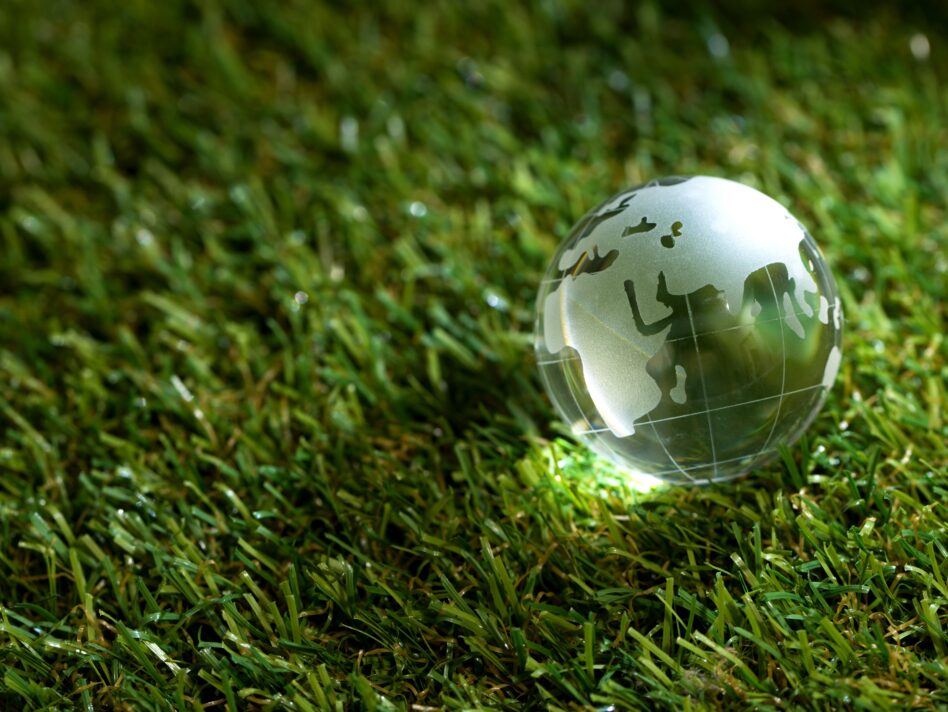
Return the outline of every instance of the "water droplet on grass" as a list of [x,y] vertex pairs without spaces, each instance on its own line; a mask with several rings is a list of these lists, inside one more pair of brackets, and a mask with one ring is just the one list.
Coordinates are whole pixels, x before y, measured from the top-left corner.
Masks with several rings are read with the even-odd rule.
[[610,88],[618,92],[626,90],[630,85],[629,79],[625,72],[616,68],[608,75],[607,82]]
[[912,54],[918,61],[924,61],[928,59],[930,54],[930,43],[926,35],[919,33],[915,33],[910,39],[909,46]]
[[708,50],[712,57],[719,59],[726,58],[729,54],[730,49],[728,40],[723,34],[715,33],[708,37],[706,42]]
[[485,301],[490,307],[498,310],[504,312],[509,309],[509,302],[501,296],[491,290],[487,290],[484,295]]
[[150,247],[154,242],[154,235],[146,228],[140,228],[136,231],[135,238],[138,244],[143,247]]
[[352,153],[356,151],[358,147],[359,135],[359,127],[358,120],[351,116],[346,116],[341,119],[340,124],[340,143],[342,150],[348,153]]

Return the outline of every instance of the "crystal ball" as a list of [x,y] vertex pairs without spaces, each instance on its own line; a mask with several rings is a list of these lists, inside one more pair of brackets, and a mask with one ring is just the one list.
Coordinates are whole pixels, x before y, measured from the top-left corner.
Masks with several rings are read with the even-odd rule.
[[815,417],[835,379],[841,361],[841,306],[833,276],[811,235],[781,204],[753,188],[720,177],[663,177],[616,194],[585,215],[557,251],[538,292],[535,349],[542,381],[559,414],[582,441],[622,467],[672,483],[701,483],[735,478],[773,458],[781,445],[793,443]]

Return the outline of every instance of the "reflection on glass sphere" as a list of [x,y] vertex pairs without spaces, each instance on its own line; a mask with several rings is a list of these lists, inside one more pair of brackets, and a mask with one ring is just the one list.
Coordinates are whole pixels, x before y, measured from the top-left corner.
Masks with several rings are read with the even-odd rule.
[[618,464],[669,482],[697,483],[734,478],[771,459],[780,445],[794,442],[817,413],[840,367],[841,307],[832,275],[811,236],[783,206],[760,192],[735,182],[711,177],[658,179],[611,197],[580,220],[556,254],[539,290],[535,345],[541,375],[553,403],[577,436]]

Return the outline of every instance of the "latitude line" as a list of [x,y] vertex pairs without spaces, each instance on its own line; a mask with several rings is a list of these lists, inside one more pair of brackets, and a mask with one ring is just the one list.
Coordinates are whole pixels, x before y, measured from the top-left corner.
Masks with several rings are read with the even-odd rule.
[[[773,395],[733,404],[693,412],[659,419],[650,420],[644,422],[659,423],[691,417],[745,406],[781,397],[780,394]],[[824,387],[822,383],[817,384],[788,391],[782,395],[790,395],[815,389]],[[577,434],[586,434],[594,432],[604,432],[610,428],[601,428]]]
[[[687,473],[687,472],[709,467],[706,463],[677,469],[664,470],[656,472],[641,471],[645,474],[655,477],[681,472]],[[777,452],[777,448],[773,448],[765,453],[760,453],[756,456],[747,454],[718,461],[717,464],[721,465],[742,460],[752,459],[760,456],[760,454],[769,454]],[[695,478],[690,478],[694,481]]]
[[[690,297],[686,294],[685,299],[692,336],[696,350],[698,368],[702,391],[705,403],[708,402],[707,392],[697,337],[695,330],[692,310],[690,302]],[[713,429],[710,416],[710,410],[706,410],[705,412],[709,433],[709,437],[711,448],[713,472],[715,477],[717,477],[718,471],[718,466],[715,447]]]
[[[761,325],[783,320],[785,316],[781,316],[761,321],[756,321],[750,324],[742,324],[735,326],[707,332],[698,332],[696,335],[713,336],[735,330],[747,328],[755,328]],[[552,365],[571,360],[576,360],[582,357],[577,355],[558,359],[537,361],[537,365]],[[669,339],[664,343],[673,343],[691,338],[690,335],[673,339]],[[798,317],[802,316],[811,317],[802,311],[793,313]],[[832,311],[832,305],[829,310]]]

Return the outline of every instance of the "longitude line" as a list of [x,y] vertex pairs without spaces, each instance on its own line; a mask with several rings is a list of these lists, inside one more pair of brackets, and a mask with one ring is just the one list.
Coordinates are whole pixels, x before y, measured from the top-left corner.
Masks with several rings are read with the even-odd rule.
[[[577,396],[573,389],[567,388],[580,416],[586,424],[587,428],[585,432],[591,433],[594,432],[598,432],[598,430],[593,428],[589,418],[584,411],[581,405],[579,404]],[[580,362],[580,368],[584,367],[583,366],[582,362]],[[572,431],[572,422],[570,425]],[[585,380],[585,374],[583,374],[584,378]]]
[[[754,461],[758,460],[763,452],[767,449],[775,431],[780,415],[785,394],[786,382],[787,355],[786,352],[786,338],[784,325],[782,322],[780,328],[782,352],[782,372],[780,394],[771,429],[765,442],[760,451],[754,459]],[[783,314],[774,283],[770,273],[770,268],[768,264],[765,270],[769,280],[777,309],[779,314]]]
[[614,335],[620,340],[634,349],[644,356],[650,357],[650,355],[640,346],[608,324],[581,302],[577,301],[571,302],[585,312],[588,316]]
[[[577,396],[573,389],[568,389],[578,412],[586,424],[588,430],[593,430],[592,423],[580,404]],[[567,298],[567,294],[565,290],[560,290],[560,317],[562,322],[563,332],[566,333],[565,323],[566,319],[566,311],[564,307]],[[585,383],[584,363],[580,361],[580,368],[583,373],[583,378]],[[571,422],[570,427],[572,431],[573,424]]]
[[[688,313],[689,322],[696,351],[696,361],[698,365],[699,375],[701,382],[702,391],[705,403],[708,403],[707,390],[701,360],[700,351],[694,325],[692,310],[689,297],[686,293],[685,300]],[[710,411],[706,410],[706,416],[709,433],[709,438],[711,447],[713,471],[716,478],[718,474],[718,466],[712,424],[711,425]]]
[[[573,431],[575,435],[596,435],[601,432],[606,432],[612,430],[608,428],[597,429],[593,428],[589,418],[579,403],[577,395],[572,389],[568,389],[578,412],[587,425],[587,430],[578,432]],[[624,458],[608,442],[601,437],[595,438],[608,450],[616,456],[618,461]],[[597,415],[601,416],[597,409]],[[572,431],[572,424],[570,424],[571,428]],[[582,369],[582,363],[580,365]]]
[[690,477],[667,448],[655,425],[655,424],[647,414],[647,421],[651,426],[656,438],[667,456],[674,466],[686,477],[693,482],[694,478]]

